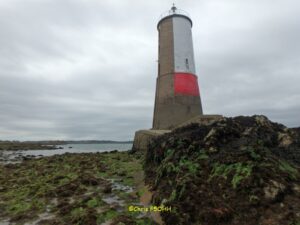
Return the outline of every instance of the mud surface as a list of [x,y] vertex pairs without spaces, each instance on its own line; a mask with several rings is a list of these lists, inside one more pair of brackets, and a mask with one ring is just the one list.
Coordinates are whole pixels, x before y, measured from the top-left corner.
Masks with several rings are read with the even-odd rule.
[[166,224],[190,224],[213,225],[223,224],[246,225],[300,225],[300,143],[299,128],[289,129],[280,124],[274,123],[263,116],[254,116],[252,117],[245,117],[225,118],[210,125],[204,126],[194,124],[178,129],[155,140],[149,147],[144,165],[146,182],[151,186],[154,193],[153,203],[158,205],[162,204],[172,207],[172,211],[161,213]]
[[122,152],[107,153],[65,154],[26,160],[21,163],[0,165],[0,224],[24,224],[31,225],[35,224],[39,225],[80,224],[90,225],[97,224],[140,224],[138,225],[155,224],[145,215],[128,211],[128,206],[139,204],[139,191],[136,184],[135,175],[142,171],[142,165],[140,160],[134,155]]

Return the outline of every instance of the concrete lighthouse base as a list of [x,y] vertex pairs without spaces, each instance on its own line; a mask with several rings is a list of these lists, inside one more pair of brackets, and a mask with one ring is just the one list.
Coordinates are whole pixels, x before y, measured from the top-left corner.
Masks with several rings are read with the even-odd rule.
[[[135,135],[132,150],[135,151],[146,151],[149,144],[157,138],[157,137],[171,132],[172,130],[154,130],[150,129],[148,130],[140,130],[135,132]],[[173,129],[173,130],[181,127],[186,126],[190,124],[194,124],[207,125],[219,120],[223,119],[223,115],[199,115],[185,122],[180,124]]]
[[152,141],[157,137],[164,134],[171,132],[171,130],[138,130],[140,131],[136,131],[135,134],[132,150],[135,151],[146,151],[149,143]]

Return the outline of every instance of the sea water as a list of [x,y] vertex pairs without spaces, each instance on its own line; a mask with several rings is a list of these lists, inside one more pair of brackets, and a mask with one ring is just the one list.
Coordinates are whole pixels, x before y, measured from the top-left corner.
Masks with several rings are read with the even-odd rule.
[[132,147],[132,143],[108,143],[104,144],[74,144],[58,145],[55,147],[60,147],[63,149],[43,150],[33,150],[7,151],[3,151],[1,156],[0,158],[4,158],[7,159],[3,161],[14,161],[14,160],[23,156],[35,156],[33,157],[39,156],[37,157],[48,156],[57,155],[67,153],[93,153],[100,152],[111,151],[115,150],[122,151],[130,150]]

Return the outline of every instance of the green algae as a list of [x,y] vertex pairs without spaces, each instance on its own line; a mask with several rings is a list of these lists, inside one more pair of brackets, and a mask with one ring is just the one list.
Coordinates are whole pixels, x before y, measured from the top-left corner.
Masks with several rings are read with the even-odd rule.
[[7,207],[7,210],[13,214],[20,214],[26,212],[31,209],[32,205],[28,202],[11,202],[11,205]]
[[143,219],[141,219],[136,221],[136,224],[139,225],[153,225],[153,221],[147,218]]
[[300,225],[300,221],[294,221],[296,222],[293,222],[289,225]]
[[250,157],[254,160],[260,160],[262,158],[257,152],[257,150],[250,146],[248,147],[247,148],[248,152],[250,153]]
[[[206,224],[210,225],[219,224],[275,224],[296,225],[299,219],[299,170],[298,166],[299,160],[299,137],[294,139],[292,144],[283,148],[277,140],[278,133],[288,131],[284,126],[266,121],[264,125],[257,125],[254,121],[256,117],[252,118],[239,117],[237,118],[229,118],[210,124],[193,124],[176,129],[169,133],[159,137],[149,144],[149,148],[146,154],[144,168],[148,184],[154,192],[152,202],[156,204],[164,203],[172,208],[172,212],[161,214],[165,224]],[[267,193],[272,191],[272,197]]]
[[105,204],[101,199],[94,197],[93,198],[87,201],[86,206],[90,208],[95,208],[105,205]]
[[[64,224],[99,224],[106,221],[115,219],[119,215],[123,213],[131,217],[139,224],[148,224],[147,219],[141,218],[135,218],[136,215],[127,211],[129,205],[134,205],[138,200],[134,195],[120,190],[110,190],[111,180],[117,180],[120,184],[134,187],[134,175],[142,170],[141,160],[126,152],[116,152],[103,154],[96,153],[82,154],[67,154],[28,160],[18,164],[0,165],[0,219],[9,219],[20,224],[36,219],[42,213],[48,212],[55,216],[55,221],[48,221],[49,224],[53,223]],[[102,200],[106,193],[108,190],[110,195],[116,196],[126,204],[121,207],[121,211],[111,208],[112,206]]]
[[104,213],[104,215],[105,221],[110,220],[116,217],[117,215],[118,217],[118,212],[114,210],[108,210],[108,211]]
[[82,207],[78,207],[80,208],[76,208],[71,211],[71,217],[75,220],[80,220],[80,218],[84,217],[87,212],[85,211],[87,210]]
[[295,168],[290,164],[287,162],[283,160],[279,160],[279,169],[284,172],[288,173],[291,179],[296,180],[297,180],[297,179],[299,175],[299,174],[296,168]]
[[250,195],[249,198],[249,202],[253,204],[255,204],[259,202],[259,197],[255,195]]
[[192,173],[190,174],[195,175],[197,172],[199,168],[199,164],[187,159],[188,158],[182,157],[184,158],[181,158],[179,162],[179,166],[183,168],[183,169],[187,169],[189,173]]
[[205,152],[201,152],[198,156],[198,160],[205,160],[209,158],[209,157]]
[[249,163],[243,163],[240,162],[231,164],[226,164],[214,163],[213,165],[211,174],[209,180],[210,180],[215,177],[222,177],[225,179],[227,179],[231,173],[232,175],[231,183],[233,188],[235,188],[240,184],[243,179],[245,179],[251,175],[253,165]]

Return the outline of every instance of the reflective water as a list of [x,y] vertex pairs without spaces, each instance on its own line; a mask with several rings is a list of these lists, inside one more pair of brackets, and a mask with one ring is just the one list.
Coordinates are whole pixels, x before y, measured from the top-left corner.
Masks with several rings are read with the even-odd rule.
[[15,151],[1,151],[0,154],[0,163],[11,163],[21,161],[24,156],[27,157],[36,157],[49,156],[62,154],[67,153],[91,153],[100,152],[111,151],[115,150],[122,151],[130,150],[132,147],[132,143],[115,143],[111,144],[75,144],[59,145],[56,147],[60,147],[63,149],[47,150],[37,150]]
[[72,153],[87,153],[100,152],[116,150],[120,151],[124,151],[128,150],[132,148],[132,144],[123,143],[121,144],[75,144],[59,145],[56,147],[61,147],[64,149],[50,150],[32,150],[22,151],[28,155],[32,155],[39,156],[37,155],[50,156],[56,154],[63,154],[67,152]]

